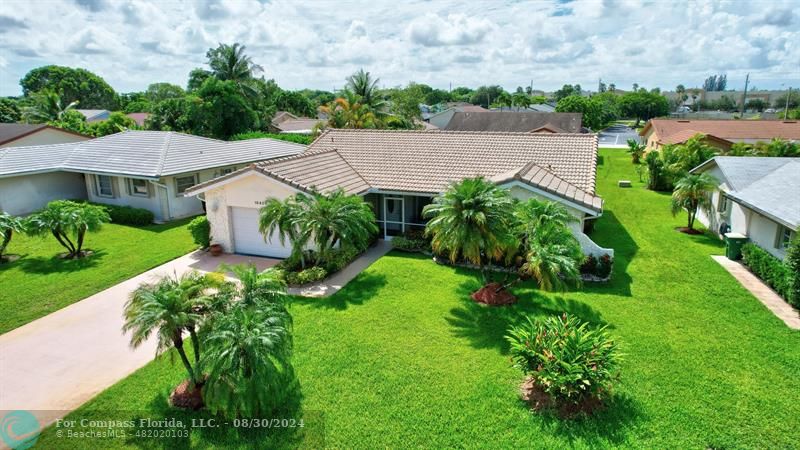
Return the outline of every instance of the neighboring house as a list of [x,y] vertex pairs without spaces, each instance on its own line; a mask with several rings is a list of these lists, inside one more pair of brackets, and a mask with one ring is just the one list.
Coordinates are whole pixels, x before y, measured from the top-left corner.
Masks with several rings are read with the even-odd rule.
[[279,133],[311,134],[316,125],[324,120],[302,117],[298,117],[288,112],[283,111],[279,111],[275,116],[271,122],[271,131]]
[[130,118],[136,122],[137,126],[142,127],[144,126],[147,119],[148,119],[150,115],[151,114],[142,112],[137,112],[139,113],[129,113],[125,115]]
[[788,121],[772,120],[700,120],[678,119],[651,119],[640,132],[643,141],[649,150],[659,149],[664,145],[682,143],[698,133],[706,135],[709,140],[709,144],[725,149],[737,142],[754,143],[761,141],[769,141],[775,138],[787,140],[800,140],[800,122],[793,120]]
[[76,109],[76,111],[81,113],[85,117],[87,122],[95,122],[109,119],[111,112],[107,110],[89,109]]
[[453,106],[448,106],[448,108],[438,113],[432,115],[426,120],[431,124],[440,129],[444,129],[450,121],[455,113],[460,112],[488,112],[490,111],[480,106],[466,103],[452,103]]
[[339,188],[350,194],[361,195],[373,207],[382,238],[389,239],[411,229],[422,229],[426,223],[421,210],[452,183],[467,177],[483,176],[510,190],[513,196],[522,200],[533,197],[561,202],[577,218],[571,229],[587,254],[613,254],[613,250],[599,247],[582,232],[585,221],[594,219],[602,215],[602,199],[595,194],[595,179],[597,155],[597,136],[589,134],[555,134],[400,131],[328,129],[303,154],[260,163],[188,189],[185,195],[203,196],[215,243],[221,244],[227,252],[279,257],[288,257],[291,249],[274,238],[266,241],[258,229],[259,209],[268,198],[284,199],[299,192],[329,192]]
[[490,111],[488,112],[456,112],[443,130],[451,131],[475,131],[508,132],[582,133],[582,113],[551,113],[529,112],[501,112]]
[[713,176],[719,181],[718,191],[711,195],[712,204],[709,211],[699,211],[697,219],[720,236],[728,230],[747,236],[751,241],[781,259],[785,256],[786,248],[796,233],[800,224],[800,158],[758,157],[739,157],[717,156],[692,169],[692,173],[707,173]]
[[551,113],[556,112],[556,107],[545,103],[543,104],[534,104],[524,108],[516,107],[511,107],[505,106],[496,108],[492,108],[491,111],[499,111],[522,112],[538,112]]
[[2,123],[0,126],[0,148],[65,143],[83,141],[91,138],[88,136],[71,131],[43,124]]
[[203,205],[198,199],[181,195],[185,190],[194,185],[229,173],[254,162],[301,153],[306,146],[272,139],[258,139],[229,142],[172,132],[158,131],[126,131],[95,139],[74,143],[0,149],[0,209],[16,215],[28,214],[41,208],[49,201],[57,199],[87,199],[95,202],[136,207],[150,210],[158,221],[166,221],[203,213]]

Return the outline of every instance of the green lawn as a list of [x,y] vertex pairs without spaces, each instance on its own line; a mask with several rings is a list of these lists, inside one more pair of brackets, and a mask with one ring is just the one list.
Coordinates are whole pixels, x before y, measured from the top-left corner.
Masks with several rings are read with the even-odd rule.
[[41,317],[186,253],[195,248],[189,232],[185,229],[189,219],[166,224],[137,227],[110,224],[104,225],[100,232],[87,234],[85,247],[96,251],[91,257],[79,260],[61,260],[57,255],[65,251],[51,235],[44,238],[15,234],[6,252],[22,256],[17,261],[0,265],[0,334],[8,331]]
[[[797,448],[799,440],[800,333],[790,331],[708,256],[722,253],[721,243],[707,236],[689,236],[673,231],[685,218],[669,215],[669,196],[648,191],[638,182],[630,189],[616,188],[617,179],[637,179],[625,150],[603,150],[597,187],[608,203],[593,236],[598,243],[617,249],[613,281],[606,285],[588,285],[581,291],[546,296],[526,285],[515,290],[521,302],[509,308],[485,308],[470,302],[467,294],[478,286],[473,272],[436,265],[426,258],[393,253],[381,259],[331,299],[297,300],[290,306],[295,319],[296,351],[294,361],[300,384],[294,415],[306,418],[309,424],[300,432],[238,432],[225,427],[191,431],[191,443],[198,447],[245,447],[256,442],[265,447],[307,445],[344,448],[421,447],[562,448],[630,447],[647,448]],[[526,314],[542,316],[567,311],[598,324],[606,324],[623,345],[622,380],[609,407],[593,417],[568,422],[529,412],[517,396],[522,374],[511,367],[503,334]],[[72,413],[68,419],[105,418],[113,411],[131,411],[122,417],[209,417],[170,410],[165,396],[184,376],[182,367],[164,358],[145,367]],[[186,443],[178,440],[141,441],[130,438],[102,442],[102,447],[178,447]],[[77,441],[60,441],[52,428],[41,439],[43,446],[77,446]]]

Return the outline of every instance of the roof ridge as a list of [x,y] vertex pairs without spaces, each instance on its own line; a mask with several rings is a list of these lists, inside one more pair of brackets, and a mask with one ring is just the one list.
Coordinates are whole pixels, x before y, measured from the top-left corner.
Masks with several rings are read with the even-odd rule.
[[[546,137],[549,136],[589,136],[596,135],[596,133],[554,133],[544,134],[530,133],[529,131],[521,132],[497,131],[473,131],[451,130],[399,130],[377,129],[361,129],[341,128],[327,129],[326,134],[329,132],[333,133],[342,132],[371,133],[402,134],[412,134],[416,133],[423,134],[459,134],[482,135],[510,135]],[[309,145],[313,145],[316,141]]]
[[345,163],[365,184],[371,188],[372,188],[372,185],[356,170],[344,156],[340,153],[339,153],[338,149],[334,149],[334,151]]
[[163,171],[167,157],[168,152],[169,153],[171,142],[172,131],[168,131],[165,138],[164,147],[163,151],[160,152],[160,157],[158,165],[158,172],[159,176]]
[[276,158],[254,163],[257,166],[261,168],[266,168],[273,164],[273,163],[284,162],[289,160],[300,159],[317,155],[336,152],[338,154],[338,150],[334,148],[330,149],[327,149],[308,152],[308,151],[298,154],[294,155],[290,155],[282,157]]

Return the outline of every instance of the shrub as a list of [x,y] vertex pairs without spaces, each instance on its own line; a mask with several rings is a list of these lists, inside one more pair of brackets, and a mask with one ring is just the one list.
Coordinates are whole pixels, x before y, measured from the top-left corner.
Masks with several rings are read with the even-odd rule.
[[777,293],[785,299],[789,300],[791,278],[790,269],[777,258],[773,256],[765,250],[752,243],[747,243],[742,248],[743,260],[753,273],[774,289]]
[[269,138],[291,142],[305,145],[309,145],[314,139],[314,137],[310,135],[286,133],[280,133],[250,132],[234,134],[230,139],[231,141],[244,140]]
[[510,350],[515,366],[531,377],[533,384],[551,397],[557,405],[576,404],[593,399],[601,399],[609,393],[613,383],[618,379],[618,365],[621,358],[617,343],[612,340],[605,328],[591,329],[576,317],[564,314],[560,316],[534,320],[528,319],[528,323],[511,329],[507,338],[510,344]]
[[597,273],[598,263],[597,259],[592,255],[587,255],[584,260],[580,267],[580,273],[586,275],[596,275]]
[[791,278],[789,281],[788,294],[788,299],[791,304],[800,309],[800,236],[795,236],[795,237],[790,244],[784,263],[788,271]]
[[111,222],[116,224],[138,226],[144,226],[153,223],[154,218],[154,214],[150,211],[146,209],[127,206],[112,205],[100,203],[92,203],[105,208],[111,218]]
[[613,261],[609,254],[605,254],[600,257],[597,268],[597,276],[601,278],[607,278],[612,272]]
[[199,216],[192,220],[187,227],[191,234],[194,242],[202,248],[208,248],[211,242],[210,229],[210,224],[206,216]]
[[358,249],[350,248],[341,248],[333,251],[325,261],[324,268],[328,273],[332,273],[337,272],[345,267],[357,257],[361,253]]
[[426,240],[422,239],[413,239],[402,236],[397,236],[392,239],[392,244],[393,248],[404,251],[415,252],[419,252],[427,249],[429,244]]
[[328,273],[323,267],[316,266],[297,272],[284,272],[284,278],[288,285],[300,285],[319,281],[325,278]]

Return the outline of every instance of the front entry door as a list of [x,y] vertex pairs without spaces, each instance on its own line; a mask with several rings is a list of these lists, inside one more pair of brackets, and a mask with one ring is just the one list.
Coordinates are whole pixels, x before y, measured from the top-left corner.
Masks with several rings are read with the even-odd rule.
[[397,236],[403,234],[404,210],[404,201],[402,197],[385,197],[384,200],[385,239],[390,240],[392,236]]

